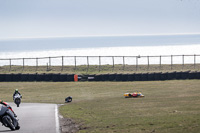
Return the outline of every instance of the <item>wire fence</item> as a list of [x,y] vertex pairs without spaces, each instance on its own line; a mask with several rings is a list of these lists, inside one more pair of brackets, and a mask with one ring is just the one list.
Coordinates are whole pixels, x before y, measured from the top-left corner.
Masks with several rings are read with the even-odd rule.
[[[27,58],[18,58],[0,59],[0,67],[1,71],[13,71],[14,69],[18,69],[25,70],[26,67],[34,69],[34,71],[40,71],[38,70],[42,68],[45,70],[49,71],[53,70],[53,68],[57,67],[60,71],[64,71],[68,70],[65,68],[70,67],[74,69],[75,71],[79,69],[79,66],[83,66],[85,67],[84,71],[88,71],[94,67],[99,71],[103,71],[105,69],[105,65],[110,67],[112,71],[116,68],[120,70],[129,71],[137,71],[144,70],[148,71],[155,70],[162,70],[167,68],[169,70],[181,69],[194,70],[199,69],[200,59],[200,55],[171,55],[149,56],[143,56],[137,55],[139,56],[65,56],[49,57]],[[7,68],[5,69],[2,68]]]

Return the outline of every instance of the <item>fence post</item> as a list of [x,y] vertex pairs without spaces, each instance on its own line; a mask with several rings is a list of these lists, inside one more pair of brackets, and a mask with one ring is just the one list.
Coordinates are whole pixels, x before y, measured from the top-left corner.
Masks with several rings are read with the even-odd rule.
[[75,72],[76,70],[76,56],[74,56],[75,64]]
[[138,56],[136,56],[136,72],[138,69]]
[[123,55],[123,71],[125,68],[125,59]]
[[87,73],[89,69],[89,57],[87,55]]
[[101,69],[101,57],[99,55],[99,73]]
[[62,66],[61,71],[63,71],[64,61],[64,57],[62,55]]
[[148,66],[148,72],[149,70],[149,56],[147,56]]
[[25,71],[24,70],[25,63],[24,62],[24,57],[23,59],[23,70],[21,71]]
[[38,69],[38,58],[36,58],[36,72]]
[[196,69],[196,55],[194,53],[194,69]]
[[173,63],[173,55],[171,55],[171,71],[172,69],[173,65],[172,67]]
[[11,59],[9,59],[10,61],[10,66],[9,71],[11,71]]
[[49,57],[49,68],[48,68],[50,71],[51,67],[51,57]]
[[184,55],[182,55],[182,69],[184,69]]
[[161,63],[162,59],[161,61],[161,55],[160,58],[160,71],[161,69]]
[[46,71],[49,71],[48,63],[47,62],[47,67]]
[[112,56],[113,64],[113,70],[111,71],[114,71],[114,56]]

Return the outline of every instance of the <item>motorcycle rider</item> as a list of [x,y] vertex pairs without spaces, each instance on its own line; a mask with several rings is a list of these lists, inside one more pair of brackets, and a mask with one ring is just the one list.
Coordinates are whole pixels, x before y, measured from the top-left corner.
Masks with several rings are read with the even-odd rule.
[[[16,120],[17,116],[10,106],[5,102],[2,100],[0,100],[0,104],[1,104],[7,107],[7,109],[10,109],[13,114],[15,118],[16,119],[13,119],[17,122],[17,126],[15,125],[16,126],[15,129],[15,130],[19,130],[20,128],[18,121],[18,120],[17,118]],[[4,125],[2,122],[2,121],[0,122]],[[12,128],[11,130],[13,130]],[[1,110],[0,109],[0,111],[1,111]],[[2,116],[1,115],[1,117],[2,117]],[[11,118],[12,118],[12,117],[11,116]]]
[[[9,105],[2,100],[0,100],[0,104],[4,105],[4,106],[8,107]],[[18,116],[14,113],[16,112],[13,112],[15,117],[16,117]]]
[[7,104],[2,101],[4,100],[0,100],[0,104],[7,106]]
[[14,97],[17,93],[18,94],[21,96],[22,99],[22,96],[18,90],[19,89],[15,89],[15,91],[13,95],[13,99],[14,101]]

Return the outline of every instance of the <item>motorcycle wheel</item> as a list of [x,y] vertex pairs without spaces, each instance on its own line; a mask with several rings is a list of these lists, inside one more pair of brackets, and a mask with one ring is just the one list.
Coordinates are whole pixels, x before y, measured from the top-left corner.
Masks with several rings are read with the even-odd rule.
[[3,118],[6,125],[8,127],[12,130],[15,130],[15,126],[14,126],[10,117],[8,116],[4,116],[4,118]]
[[15,129],[15,130],[19,130],[20,128],[20,126],[18,124],[16,128]]

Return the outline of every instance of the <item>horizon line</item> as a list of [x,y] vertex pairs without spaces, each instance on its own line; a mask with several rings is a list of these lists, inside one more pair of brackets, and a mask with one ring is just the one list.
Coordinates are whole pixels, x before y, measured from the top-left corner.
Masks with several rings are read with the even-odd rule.
[[69,36],[42,36],[38,37],[40,36],[34,37],[14,37],[0,38],[0,41],[17,40],[21,40],[32,39],[43,39],[58,38],[77,38],[92,37],[121,37],[136,36],[163,36],[178,35],[200,35],[200,33],[173,33],[169,34],[169,33],[167,34],[123,34],[119,35],[121,34],[105,35],[85,35]]

